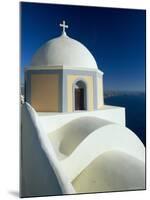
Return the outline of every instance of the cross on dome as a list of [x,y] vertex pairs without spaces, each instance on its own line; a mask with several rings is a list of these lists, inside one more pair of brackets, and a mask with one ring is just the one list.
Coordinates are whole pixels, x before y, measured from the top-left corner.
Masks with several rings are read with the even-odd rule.
[[62,34],[65,35],[66,35],[65,29],[68,28],[68,24],[67,26],[65,22],[64,19],[62,24],[59,24],[61,28],[62,26],[63,30]]

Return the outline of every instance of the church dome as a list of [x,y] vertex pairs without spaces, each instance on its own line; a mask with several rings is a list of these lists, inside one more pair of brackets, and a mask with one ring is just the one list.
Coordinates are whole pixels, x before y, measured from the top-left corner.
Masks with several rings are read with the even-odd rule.
[[31,65],[32,67],[41,66],[64,66],[68,67],[85,68],[96,69],[98,68],[95,60],[93,56],[87,48],[82,44],[76,40],[71,38],[65,34],[67,33],[63,31],[62,35],[47,42],[40,48],[39,48],[35,54],[32,59]]

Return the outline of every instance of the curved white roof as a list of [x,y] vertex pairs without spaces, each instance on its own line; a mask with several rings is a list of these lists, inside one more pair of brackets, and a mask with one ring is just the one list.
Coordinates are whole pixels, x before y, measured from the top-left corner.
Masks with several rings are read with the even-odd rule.
[[87,48],[82,44],[76,40],[71,38],[65,34],[63,33],[62,35],[47,42],[39,49],[37,51],[33,57],[31,64],[31,66],[64,66],[80,68],[85,68],[96,69],[98,68],[95,60],[93,56]]

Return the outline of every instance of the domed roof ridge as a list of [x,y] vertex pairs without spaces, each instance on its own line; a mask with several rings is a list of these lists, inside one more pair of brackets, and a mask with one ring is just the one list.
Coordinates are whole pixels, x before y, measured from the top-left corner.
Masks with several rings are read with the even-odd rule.
[[31,64],[32,67],[43,66],[68,66],[78,68],[83,68],[98,69],[97,64],[93,56],[87,48],[80,42],[70,37],[66,34],[65,29],[63,29],[63,31],[61,35],[48,41],[37,50],[32,59]]

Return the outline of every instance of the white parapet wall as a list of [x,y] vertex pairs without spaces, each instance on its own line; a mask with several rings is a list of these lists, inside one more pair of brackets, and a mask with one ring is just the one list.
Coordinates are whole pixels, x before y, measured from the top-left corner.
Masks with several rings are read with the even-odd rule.
[[50,131],[52,132],[57,129],[64,125],[72,120],[82,117],[86,116],[87,117],[95,117],[109,121],[113,123],[119,124],[123,126],[125,126],[125,108],[123,107],[109,106],[105,105],[100,109],[102,110],[90,111],[79,111],[71,113],[53,113],[45,112],[43,113],[39,112],[38,114],[43,125],[45,132],[49,133]]
[[[127,128],[120,125],[114,124],[107,124],[97,129],[90,134],[85,138],[81,142],[69,156],[61,162],[62,165],[67,174],[71,181],[81,173],[91,162],[99,156],[106,152],[112,151],[114,150],[119,152],[123,152],[135,158],[144,163],[145,161],[145,151],[144,146],[137,136],[130,130]],[[67,147],[67,142],[66,145]]]
[[[120,107],[105,106],[100,110],[89,112],[88,111],[69,113],[37,113],[28,103],[22,104],[22,109],[21,156],[21,196],[23,197],[45,195],[53,195],[94,192],[105,191],[112,191],[140,189],[145,189],[145,147],[135,133],[134,133],[125,126],[125,109]],[[104,170],[109,166],[108,173]],[[116,179],[118,180],[117,184],[114,186]],[[119,165],[117,170],[115,165]],[[82,186],[80,190],[80,182]],[[104,168],[101,166],[104,164]]]

